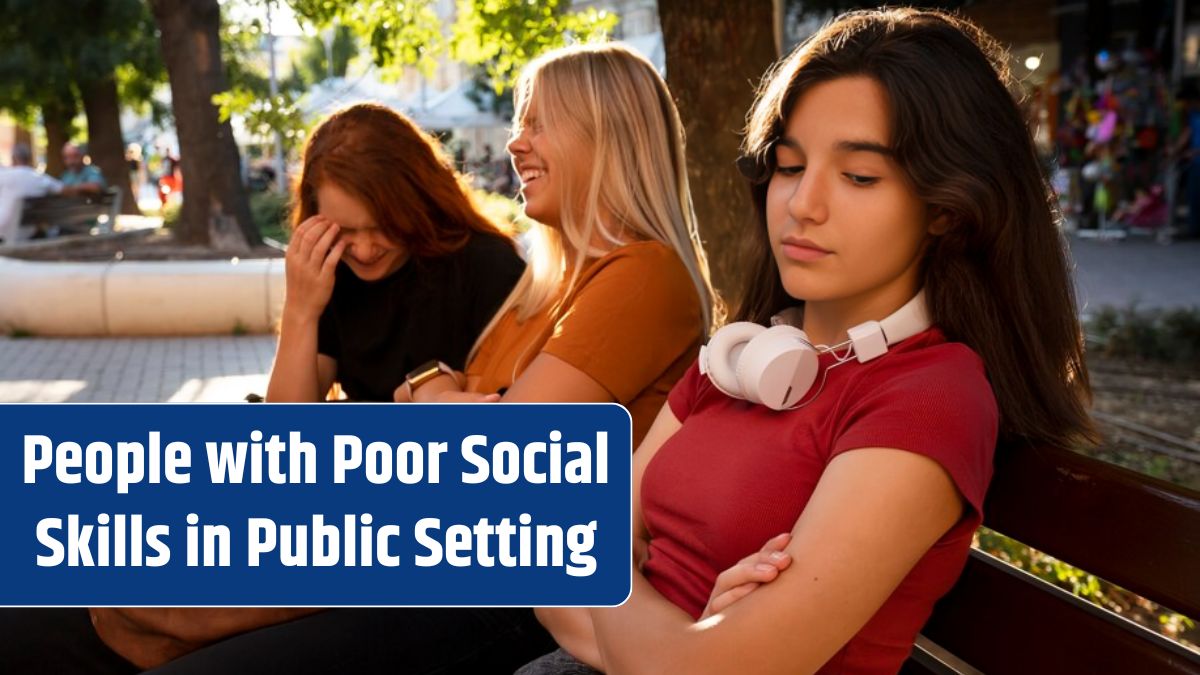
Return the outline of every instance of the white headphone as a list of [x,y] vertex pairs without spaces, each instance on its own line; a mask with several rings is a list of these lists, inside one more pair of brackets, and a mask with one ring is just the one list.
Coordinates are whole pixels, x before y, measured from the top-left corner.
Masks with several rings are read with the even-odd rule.
[[[847,345],[861,364],[885,354],[890,346],[928,329],[931,324],[922,290],[895,312],[881,321],[869,321],[850,328],[848,341],[834,347],[814,346],[802,329],[786,323],[783,314],[774,317],[770,328],[749,322],[736,322],[719,329],[701,350],[699,358],[700,372],[708,376],[717,388],[730,397],[744,399],[777,410],[792,408],[808,394],[818,373],[818,355]],[[848,351],[835,366],[848,361],[851,355]]]

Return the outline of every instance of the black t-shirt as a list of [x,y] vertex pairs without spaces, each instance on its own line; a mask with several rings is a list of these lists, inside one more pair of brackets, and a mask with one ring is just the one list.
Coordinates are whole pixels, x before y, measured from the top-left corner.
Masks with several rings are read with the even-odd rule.
[[403,383],[405,375],[430,359],[438,359],[461,371],[471,346],[518,281],[525,267],[509,239],[501,236],[475,234],[464,248],[450,255],[434,258],[412,258],[393,274],[376,282],[361,281],[344,262],[337,265],[333,294],[319,321],[318,352],[337,360],[337,378],[349,399],[363,401],[392,401],[395,388]]

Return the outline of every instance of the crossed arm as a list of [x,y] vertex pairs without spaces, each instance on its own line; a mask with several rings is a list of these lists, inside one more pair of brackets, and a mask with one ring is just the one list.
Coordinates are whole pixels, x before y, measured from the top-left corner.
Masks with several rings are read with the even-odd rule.
[[[539,617],[561,645],[575,656],[612,674],[683,672],[700,674],[736,672],[771,673],[815,672],[869,620],[927,550],[960,518],[964,506],[951,478],[935,461],[917,454],[888,448],[866,448],[843,453],[830,462],[805,510],[793,527],[785,549],[791,565],[767,583],[698,622],[660,595],[635,567],[631,600],[616,608],[540,610]],[[640,509],[640,477],[656,452],[681,424],[665,406],[634,458],[635,536],[647,537]],[[719,587],[716,596],[733,591]],[[593,632],[588,636],[585,611]]]

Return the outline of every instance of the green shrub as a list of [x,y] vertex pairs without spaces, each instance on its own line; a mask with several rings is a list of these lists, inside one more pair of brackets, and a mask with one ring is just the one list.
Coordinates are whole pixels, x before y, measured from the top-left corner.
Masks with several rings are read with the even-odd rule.
[[1192,649],[1196,648],[1195,621],[1112,584],[1089,573],[987,528],[980,528],[976,535],[976,547],[981,550],[1093,604],[1131,620],[1151,630],[1182,643]]
[[179,222],[181,214],[181,204],[178,200],[169,202],[162,210],[163,220],[163,228],[169,230],[173,230]]
[[249,201],[252,220],[262,236],[286,244],[290,238],[290,229],[287,225],[291,208],[291,200],[289,195],[271,191],[251,193]]
[[519,201],[500,194],[477,189],[473,193],[474,198],[481,211],[492,220],[503,227],[511,228],[512,233],[522,233],[528,229],[531,221],[523,215]]
[[1105,357],[1151,361],[1195,367],[1200,367],[1200,308],[1181,308],[1166,310],[1139,310],[1134,304],[1122,309],[1107,306],[1102,308],[1084,325],[1091,350]]

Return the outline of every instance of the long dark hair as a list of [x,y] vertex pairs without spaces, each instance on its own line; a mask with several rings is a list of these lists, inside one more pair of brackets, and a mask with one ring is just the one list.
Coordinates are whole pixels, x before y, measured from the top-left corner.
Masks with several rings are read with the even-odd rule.
[[774,169],[773,147],[801,93],[816,84],[847,76],[868,76],[880,84],[889,99],[894,158],[932,213],[946,216],[950,230],[931,239],[920,271],[933,319],[949,340],[963,342],[982,356],[1000,408],[1002,440],[1066,445],[1097,438],[1087,408],[1091,395],[1072,283],[1056,208],[1019,106],[1005,50],[979,27],[964,19],[939,12],[905,8],[852,12],[827,25],[768,73],[749,117],[741,167],[748,177],[758,220],[747,269],[764,271],[751,280],[735,319],[764,323],[779,310],[798,303],[784,291],[767,236],[765,207],[768,184]]
[[316,194],[320,183],[330,181],[362,202],[370,211],[389,239],[403,244],[415,255],[423,257],[443,256],[462,248],[473,233],[502,234],[500,228],[481,213],[464,181],[454,170],[438,142],[423,132],[402,114],[377,104],[358,104],[333,113],[311,135],[305,148],[302,173],[298,183],[292,222],[294,227],[318,212]]

